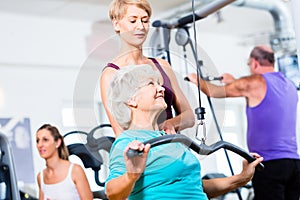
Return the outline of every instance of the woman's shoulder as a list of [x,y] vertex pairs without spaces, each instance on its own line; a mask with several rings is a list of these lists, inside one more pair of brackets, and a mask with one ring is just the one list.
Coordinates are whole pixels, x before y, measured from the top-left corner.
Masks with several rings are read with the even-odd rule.
[[126,142],[134,140],[138,140],[143,141],[147,140],[160,136],[164,134],[164,131],[152,130],[126,130],[122,132],[116,140],[115,142]]
[[102,83],[107,83],[111,80],[112,76],[118,71],[116,69],[109,67],[105,67],[101,73],[101,75],[100,79]]
[[138,130],[124,130],[115,140],[113,143],[111,150],[112,149],[113,149],[117,147],[120,148],[120,147],[125,148],[129,142],[130,142],[134,140],[139,140],[140,138],[140,131]]
[[113,144],[113,146],[118,145],[121,143],[123,143],[132,140],[132,138],[133,138],[130,130],[125,130],[120,134],[119,134],[118,138],[117,136]]
[[116,65],[113,64],[113,63],[109,63],[105,66],[104,67],[101,73],[103,75],[104,74],[108,74],[113,72],[114,74],[117,70],[121,69]]
[[85,172],[84,171],[83,167],[80,165],[75,163],[71,163],[71,165],[73,165],[71,173],[73,178],[74,180],[74,178],[76,179],[82,177],[82,174],[83,176]]
[[108,69],[115,70],[119,70],[120,69],[120,65],[110,62],[106,64],[103,70]]
[[44,168],[38,172],[37,175],[38,179],[41,175],[42,177],[45,172],[46,168]]
[[83,170],[82,166],[76,163],[72,163],[70,164],[74,166],[73,167],[72,171],[75,172],[81,172]]
[[39,181],[41,176],[41,172],[38,172],[37,175],[37,179],[39,183]]
[[171,68],[171,67],[167,60],[160,58],[151,58],[151,59],[155,60],[159,63],[161,67],[166,68]]

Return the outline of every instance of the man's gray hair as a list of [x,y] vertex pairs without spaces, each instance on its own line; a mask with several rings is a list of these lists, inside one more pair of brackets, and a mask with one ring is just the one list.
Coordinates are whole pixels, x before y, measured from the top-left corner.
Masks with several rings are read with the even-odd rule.
[[142,65],[133,65],[127,66],[117,71],[112,80],[108,88],[107,101],[108,107],[112,115],[119,125],[124,129],[128,129],[131,121],[131,110],[127,104],[134,96],[137,90],[142,86],[148,83],[145,82],[150,80],[148,79],[158,80],[161,74],[150,65],[144,64]]

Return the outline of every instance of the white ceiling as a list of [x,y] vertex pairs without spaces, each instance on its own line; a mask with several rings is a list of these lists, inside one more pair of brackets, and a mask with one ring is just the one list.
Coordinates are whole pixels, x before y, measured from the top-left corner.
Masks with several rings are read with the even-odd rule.
[[[103,22],[108,21],[108,6],[111,0],[0,0],[0,12],[10,13],[24,15],[31,15],[41,17],[64,18],[74,20],[79,20],[95,22]],[[218,17],[214,14],[199,22],[201,29],[206,32],[210,32],[235,35],[239,36],[244,35],[263,34],[273,30],[273,21],[270,14],[265,11],[233,6],[231,5],[222,9],[219,16],[223,20],[218,23]],[[153,15],[152,20],[158,19],[162,16],[164,17],[172,13],[178,13],[182,12],[179,8],[183,7],[184,4],[186,9],[191,4],[192,0],[149,0],[153,9]],[[202,2],[208,0],[196,0],[196,3],[200,4]]]
[[[46,17],[56,17],[67,18],[77,20],[90,20],[95,21],[104,19],[108,19],[108,7],[111,1],[112,0],[0,0],[0,12],[6,12],[22,14],[30,15],[34,15]],[[160,13],[184,3],[189,2],[189,0],[174,0],[168,1],[154,0],[150,0],[153,10],[154,14]]]

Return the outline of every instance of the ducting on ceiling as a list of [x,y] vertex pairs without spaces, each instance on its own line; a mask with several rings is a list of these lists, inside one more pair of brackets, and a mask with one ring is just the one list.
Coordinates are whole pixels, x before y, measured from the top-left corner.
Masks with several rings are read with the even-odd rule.
[[[273,19],[274,23],[274,28],[275,32],[270,37],[270,43],[273,49],[276,53],[280,55],[287,54],[296,54],[296,43],[294,30],[291,15],[284,2],[277,0],[219,0],[214,1],[207,1],[199,6],[195,6],[197,10],[195,12],[195,19],[198,20],[206,17],[211,14],[216,12],[223,7],[230,4],[236,6],[264,10],[270,13]],[[169,16],[167,20],[156,20],[153,24],[154,27],[162,27],[170,29],[175,28],[182,27],[187,24],[192,22],[193,17],[192,13],[180,18],[176,17]],[[183,10],[187,10],[188,6],[186,4],[181,7]],[[177,14],[180,8],[176,8],[177,12],[172,12]],[[192,11],[188,11],[189,13]]]
[[238,0],[233,3],[233,5],[263,10],[268,11],[271,15],[273,19],[274,23],[275,33],[271,35],[270,39],[270,43],[274,51],[278,54],[296,54],[296,46],[295,35],[291,15],[284,2],[280,1],[272,0],[263,0],[265,1],[259,0]]

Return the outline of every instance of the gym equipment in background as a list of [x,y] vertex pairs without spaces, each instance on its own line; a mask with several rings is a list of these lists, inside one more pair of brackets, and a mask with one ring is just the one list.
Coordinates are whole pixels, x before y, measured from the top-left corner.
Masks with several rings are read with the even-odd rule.
[[5,134],[0,133],[0,199],[3,200],[20,200],[20,195],[17,183],[17,178],[15,172],[15,168],[13,156],[10,144]]
[[[111,146],[115,139],[115,138],[110,136],[106,136],[96,137],[96,132],[102,129],[106,128],[110,128],[112,126],[109,124],[102,124],[92,129],[89,133],[82,131],[72,131],[65,134],[64,137],[65,138],[75,134],[82,137],[82,143],[76,143],[68,144],[67,147],[70,155],[74,155],[78,156],[81,160],[85,168],[91,168],[94,172],[94,179],[97,185],[101,187],[104,187],[105,182],[101,182],[99,175],[100,170],[106,167],[104,161],[102,154],[101,156],[101,151],[105,151],[105,152],[109,153]],[[98,191],[92,191],[94,198],[102,199],[103,200],[108,200],[103,189],[102,189]]]

